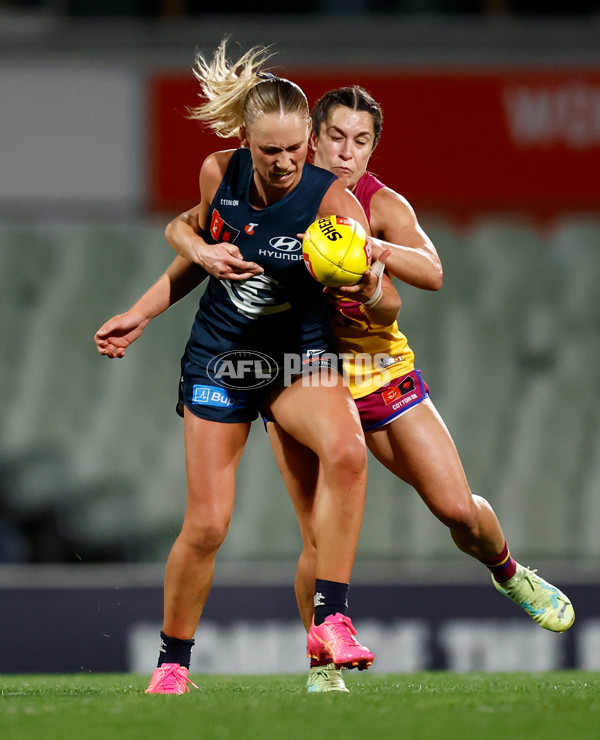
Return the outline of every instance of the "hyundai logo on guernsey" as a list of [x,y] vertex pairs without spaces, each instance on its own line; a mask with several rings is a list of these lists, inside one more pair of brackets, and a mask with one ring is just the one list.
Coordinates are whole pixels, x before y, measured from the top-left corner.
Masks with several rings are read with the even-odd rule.
[[269,245],[270,249],[266,248],[262,248],[258,250],[260,255],[280,259],[292,261],[298,261],[302,259],[301,242],[295,238],[287,236],[276,236],[269,239]]
[[276,378],[279,368],[271,357],[261,352],[250,350],[232,350],[214,357],[207,366],[207,373],[210,379],[217,385],[221,387],[236,390],[249,390],[268,385]]

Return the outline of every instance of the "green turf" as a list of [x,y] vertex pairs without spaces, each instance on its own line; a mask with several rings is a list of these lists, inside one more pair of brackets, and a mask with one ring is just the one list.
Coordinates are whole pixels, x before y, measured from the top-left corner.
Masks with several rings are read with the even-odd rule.
[[123,674],[82,674],[63,676],[0,676],[0,737],[4,740],[71,740],[111,740],[115,738],[227,740],[305,740],[361,738],[376,740],[387,737],[402,740],[597,740],[600,736],[600,674],[575,671],[532,674],[455,674],[442,672],[410,674],[345,673],[351,694],[305,694],[303,676],[192,676],[201,689],[184,696],[144,695],[148,677]]

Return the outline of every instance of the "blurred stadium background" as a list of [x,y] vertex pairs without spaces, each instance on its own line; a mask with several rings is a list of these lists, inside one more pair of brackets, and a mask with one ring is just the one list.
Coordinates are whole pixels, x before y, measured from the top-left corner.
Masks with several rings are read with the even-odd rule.
[[[199,296],[191,296],[155,321],[123,361],[109,362],[96,353],[92,334],[107,317],[124,310],[159,276],[173,256],[162,235],[167,220],[197,199],[197,171],[205,153],[234,144],[211,137],[183,118],[196,93],[190,69],[196,47],[209,54],[225,33],[244,46],[274,43],[277,69],[303,86],[312,102],[332,85],[360,83],[370,89],[385,107],[384,135],[370,168],[410,199],[445,263],[445,287],[436,295],[398,286],[404,300],[401,322],[463,459],[472,488],[494,503],[515,556],[577,596],[578,623],[565,638],[543,633],[490,588],[485,570],[460,553],[413,492],[374,464],[370,468],[368,504],[352,589],[353,613],[368,622],[360,635],[373,647],[386,643],[379,669],[540,669],[574,665],[600,670],[600,290],[600,3],[590,0],[551,4],[514,0],[323,0],[261,5],[261,16],[235,1],[215,13],[204,4],[174,0],[33,0],[0,4],[0,333],[0,619],[13,644],[3,649],[0,671],[151,670],[155,659],[164,562],[179,528],[185,500],[182,425],[174,412],[179,362]],[[193,667],[199,670],[300,670],[304,667],[291,583],[300,545],[295,519],[261,427],[257,423],[242,463],[235,519],[222,552]],[[256,656],[256,624],[267,615],[270,621]]]

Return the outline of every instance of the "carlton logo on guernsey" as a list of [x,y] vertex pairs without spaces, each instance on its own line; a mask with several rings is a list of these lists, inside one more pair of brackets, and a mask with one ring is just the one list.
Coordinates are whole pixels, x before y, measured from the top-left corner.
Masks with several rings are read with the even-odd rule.
[[291,306],[289,301],[276,302],[275,298],[278,281],[264,274],[254,276],[244,281],[234,281],[225,279],[221,281],[229,296],[231,301],[239,313],[249,319],[256,319],[262,316],[278,313],[289,310]]

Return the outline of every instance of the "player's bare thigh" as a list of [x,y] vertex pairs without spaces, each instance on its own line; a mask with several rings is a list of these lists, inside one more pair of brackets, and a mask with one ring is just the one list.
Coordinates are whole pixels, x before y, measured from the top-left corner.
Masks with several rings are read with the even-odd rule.
[[318,456],[310,449],[296,440],[276,423],[269,421],[266,425],[270,443],[278,466],[291,499],[295,507],[303,513],[309,514],[312,510],[319,483],[321,469]]
[[231,423],[221,423],[200,418],[191,413],[186,407],[184,415],[184,422],[186,469],[188,485],[188,514],[193,510],[200,516],[203,512],[207,515],[217,510],[229,511],[233,505],[236,472],[249,434],[250,426],[249,422]]
[[366,434],[367,445],[375,457],[398,477],[413,486],[431,509],[440,514],[449,498],[455,503],[462,501],[467,505],[471,504],[472,497],[460,458],[448,429],[430,399],[426,399],[389,424]]
[[356,406],[341,376],[334,371],[328,371],[323,377],[322,382],[313,384],[300,377],[290,385],[275,392],[269,400],[268,411],[281,427],[297,441],[307,446],[321,457],[330,447],[339,444],[365,450],[364,439]]

